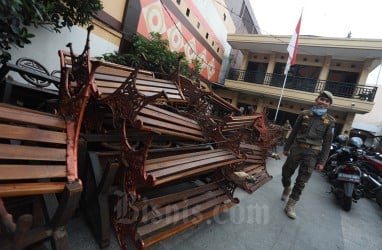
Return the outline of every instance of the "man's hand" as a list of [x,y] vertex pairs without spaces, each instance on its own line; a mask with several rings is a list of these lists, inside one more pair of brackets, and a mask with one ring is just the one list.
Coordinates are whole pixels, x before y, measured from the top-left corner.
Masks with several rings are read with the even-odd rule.
[[289,155],[289,151],[283,151],[283,153],[286,157],[287,156]]
[[320,172],[324,169],[324,164],[316,164],[316,169],[319,173]]

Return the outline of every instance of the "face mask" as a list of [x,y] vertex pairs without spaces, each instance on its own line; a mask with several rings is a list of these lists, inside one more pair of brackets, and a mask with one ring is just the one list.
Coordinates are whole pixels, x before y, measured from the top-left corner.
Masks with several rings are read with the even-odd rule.
[[327,113],[327,109],[312,108],[312,112],[319,116],[321,116]]

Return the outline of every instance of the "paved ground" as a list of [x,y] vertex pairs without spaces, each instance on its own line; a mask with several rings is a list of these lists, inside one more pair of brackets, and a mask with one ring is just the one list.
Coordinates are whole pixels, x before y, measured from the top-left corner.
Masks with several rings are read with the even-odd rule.
[[[269,172],[274,178],[251,195],[238,188],[235,192],[236,196],[241,200],[240,204],[234,207],[227,212],[216,217],[158,244],[151,248],[159,250],[182,249],[282,249],[304,250],[311,249],[336,249],[355,250],[382,249],[382,211],[374,200],[362,199],[357,203],[353,203],[352,211],[346,213],[337,205],[333,194],[327,193],[330,189],[329,183],[319,173],[315,172],[304,191],[303,195],[296,208],[297,220],[291,220],[285,215],[283,208],[285,203],[280,200],[281,189],[281,167],[286,157],[282,157],[281,160],[268,159],[267,164]],[[82,219],[79,217],[72,220],[68,228],[71,249],[94,249],[98,248]],[[109,249],[119,249],[114,237]]]

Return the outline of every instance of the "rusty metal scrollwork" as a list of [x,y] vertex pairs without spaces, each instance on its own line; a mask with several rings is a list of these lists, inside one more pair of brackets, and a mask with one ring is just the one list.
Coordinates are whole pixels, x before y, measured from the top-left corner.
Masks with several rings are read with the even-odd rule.
[[236,188],[237,187],[235,183],[232,182],[227,180],[224,180],[220,182],[219,185],[225,192],[232,202],[239,203],[239,199],[235,197],[233,195]]
[[66,67],[65,58],[65,54],[60,52],[61,68],[61,82],[59,90],[59,100],[60,100],[58,112],[64,117],[66,123],[67,133],[67,175],[69,181],[78,180],[77,161],[79,138],[81,126],[85,111],[86,106],[88,102],[94,82],[90,76],[91,68],[89,51],[90,33],[94,26],[90,26],[88,30],[86,43],[83,51],[81,55],[75,56],[72,49],[71,44],[67,44],[70,49],[70,58],[72,67]]

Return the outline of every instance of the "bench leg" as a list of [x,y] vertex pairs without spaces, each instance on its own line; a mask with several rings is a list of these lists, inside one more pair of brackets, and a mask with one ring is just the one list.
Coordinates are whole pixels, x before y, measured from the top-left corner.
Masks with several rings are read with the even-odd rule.
[[52,244],[55,249],[68,249],[68,244],[67,233],[65,229],[65,226],[69,220],[73,215],[78,206],[82,190],[82,185],[78,182],[73,182],[67,184],[59,202],[59,205],[57,209],[55,214],[52,219],[50,225],[53,231],[52,234]]
[[119,166],[119,164],[109,164],[105,170],[104,175],[100,184],[99,185],[99,190],[98,203],[100,211],[99,210],[101,228],[100,229],[100,234],[99,243],[101,248],[107,247],[110,243],[111,228],[109,203],[108,199],[110,194],[110,188],[114,182],[115,176]]
[[82,185],[77,181],[78,182],[74,182],[66,184],[65,189],[59,202],[59,205],[51,221],[51,224],[53,228],[55,228],[66,225],[69,220],[73,215],[75,211],[78,207],[79,201],[81,195],[82,189]]
[[84,212],[93,232],[98,243],[101,248],[105,248],[109,246],[110,243],[111,231],[110,210],[109,205],[109,198],[111,187],[114,181],[119,165],[114,163],[107,164],[107,165],[102,175],[102,179],[97,185],[97,190],[95,191],[96,195],[91,200],[87,200],[84,208]]
[[33,219],[31,215],[27,214],[19,217],[14,235],[13,241],[13,245],[12,249],[17,250],[17,249],[21,249],[25,248],[23,246],[24,238],[26,234],[30,229],[32,225]]
[[56,228],[55,231],[52,232],[52,245],[54,249],[61,250],[65,250],[69,249],[68,236],[65,227],[58,227],[60,228]]

